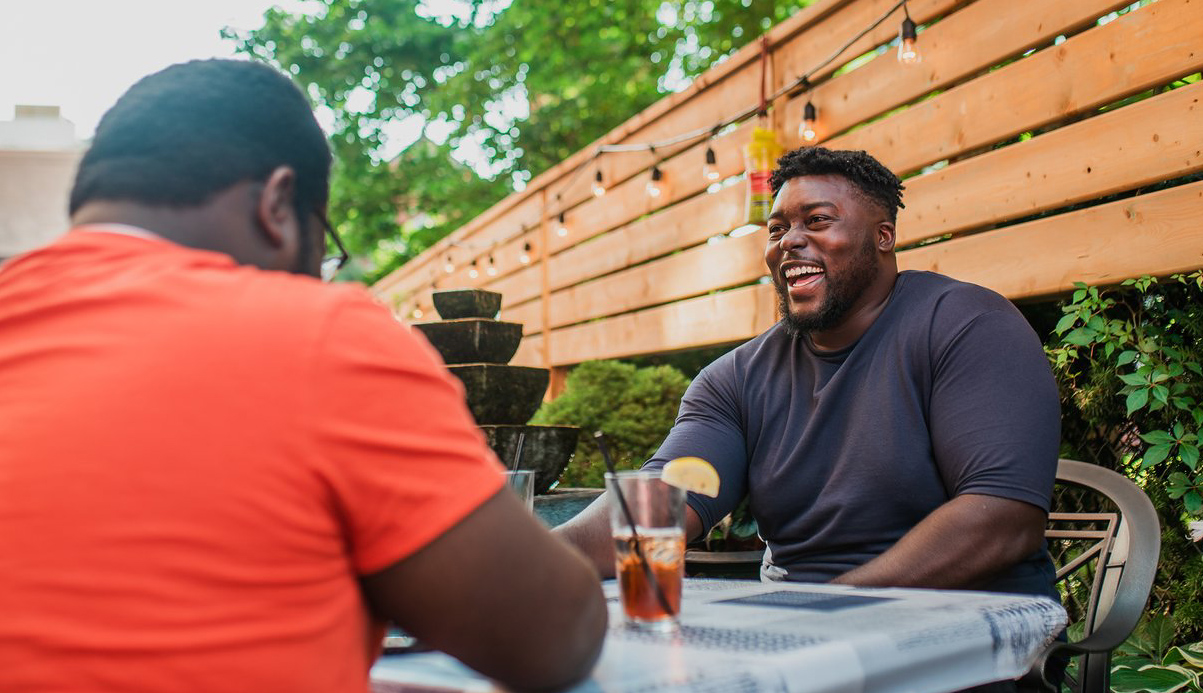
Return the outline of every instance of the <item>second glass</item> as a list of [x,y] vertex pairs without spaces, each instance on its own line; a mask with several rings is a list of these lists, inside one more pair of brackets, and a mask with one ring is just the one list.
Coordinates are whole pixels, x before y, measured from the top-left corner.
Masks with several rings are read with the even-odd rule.
[[507,470],[505,473],[506,483],[517,495],[528,511],[533,511],[534,481],[535,472],[532,470]]

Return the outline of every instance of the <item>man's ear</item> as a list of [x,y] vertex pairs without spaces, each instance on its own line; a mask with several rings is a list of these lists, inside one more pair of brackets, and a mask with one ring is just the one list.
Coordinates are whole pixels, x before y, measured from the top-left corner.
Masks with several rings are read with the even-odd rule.
[[296,175],[293,169],[287,166],[280,166],[273,170],[263,185],[256,204],[255,212],[260,228],[272,246],[279,248],[288,244],[297,245],[298,222],[294,206]]
[[876,237],[876,241],[875,245],[880,252],[893,252],[896,241],[896,232],[894,222],[884,221],[877,224],[875,231]]

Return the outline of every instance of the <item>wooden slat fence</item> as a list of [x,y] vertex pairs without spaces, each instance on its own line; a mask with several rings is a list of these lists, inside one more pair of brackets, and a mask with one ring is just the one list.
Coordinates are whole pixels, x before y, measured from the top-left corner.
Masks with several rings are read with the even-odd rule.
[[[1014,300],[1057,295],[1079,281],[1102,285],[1145,274],[1162,275],[1203,267],[1203,84],[1203,0],[1162,0],[1134,5],[1106,0],[909,0],[910,15],[923,26],[918,39],[924,62],[907,68],[897,63],[892,49],[902,12],[883,22],[812,79],[811,91],[777,100],[768,120],[786,147],[798,146],[797,126],[807,99],[818,107],[820,143],[835,148],[865,149],[906,179],[905,207],[897,221],[900,267],[933,270],[993,288]],[[744,224],[743,149],[751,137],[752,120],[727,127],[713,139],[649,153],[607,153],[592,161],[597,146],[662,140],[733,117],[758,102],[762,74],[760,42],[755,42],[703,75],[683,92],[666,97],[501,202],[374,287],[405,318],[433,319],[431,288],[483,287],[504,293],[501,319],[525,323],[525,339],[513,363],[560,368],[587,360],[666,352],[743,341],[768,328],[776,318],[774,291],[765,281],[763,232],[730,235]],[[785,88],[892,6],[895,0],[821,0],[767,33],[769,91]],[[711,186],[701,173],[705,147],[713,146],[724,183]],[[653,201],[645,192],[649,167],[659,159],[667,190]],[[598,169],[609,190],[598,199],[589,190]],[[551,232],[561,210],[571,231],[566,238]],[[534,249],[529,265],[518,261],[526,243]],[[474,259],[479,277],[468,276]]]

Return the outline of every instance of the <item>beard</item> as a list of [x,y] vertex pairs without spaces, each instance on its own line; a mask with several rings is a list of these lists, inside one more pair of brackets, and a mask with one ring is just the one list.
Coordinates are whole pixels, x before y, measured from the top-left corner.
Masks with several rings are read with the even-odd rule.
[[851,260],[846,272],[839,275],[824,273],[826,289],[822,303],[812,312],[800,316],[790,312],[787,283],[774,281],[774,285],[777,291],[782,322],[788,335],[794,337],[835,327],[842,322],[853,305],[876,278],[879,271],[873,237],[869,237]]

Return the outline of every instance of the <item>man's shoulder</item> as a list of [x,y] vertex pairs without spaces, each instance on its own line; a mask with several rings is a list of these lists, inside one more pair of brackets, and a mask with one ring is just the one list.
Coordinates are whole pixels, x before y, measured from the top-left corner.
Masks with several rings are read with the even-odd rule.
[[928,271],[908,270],[899,273],[898,281],[905,287],[905,295],[912,301],[930,302],[934,308],[987,311],[1013,306],[1005,297],[986,287]]
[[793,351],[793,338],[789,336],[782,323],[778,322],[764,332],[718,357],[701,371],[695,381],[713,383],[722,382],[734,385],[745,381],[750,374],[765,373],[767,364],[779,361],[784,353]]

